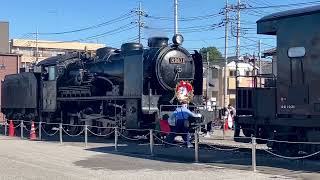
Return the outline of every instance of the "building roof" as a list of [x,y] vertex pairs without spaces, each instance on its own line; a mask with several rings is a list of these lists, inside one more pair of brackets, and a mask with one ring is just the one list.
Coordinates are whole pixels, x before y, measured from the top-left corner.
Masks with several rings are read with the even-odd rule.
[[23,56],[21,54],[9,53],[0,53],[0,56]]
[[[99,48],[105,47],[105,45],[103,44],[88,43],[72,42],[66,42],[52,41],[38,40],[38,47],[40,48],[53,49],[57,49],[76,50],[95,50]],[[35,48],[36,46],[36,40],[30,39],[12,39],[11,41],[11,45],[14,47],[31,47]]]
[[313,6],[297,9],[290,10],[276,13],[274,13],[270,15],[268,15],[258,20],[257,23],[263,22],[276,20],[288,18],[302,16],[314,14],[320,13],[320,5],[316,5],[318,6]]
[[261,61],[261,73],[264,74],[272,74],[272,61]]
[[272,56],[276,54],[276,48],[271,48],[273,49],[269,49],[262,52],[263,56],[263,57]]

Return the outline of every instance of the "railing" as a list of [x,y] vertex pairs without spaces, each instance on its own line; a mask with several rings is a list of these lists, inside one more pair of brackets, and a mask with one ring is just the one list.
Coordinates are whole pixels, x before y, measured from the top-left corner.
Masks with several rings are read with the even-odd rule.
[[[237,89],[238,88],[262,88],[271,87],[275,87],[276,83],[276,77],[272,74],[258,74],[260,75],[242,76],[238,76],[237,79],[239,81]],[[241,80],[242,82],[242,83],[240,82]],[[243,82],[244,81],[246,82]]]

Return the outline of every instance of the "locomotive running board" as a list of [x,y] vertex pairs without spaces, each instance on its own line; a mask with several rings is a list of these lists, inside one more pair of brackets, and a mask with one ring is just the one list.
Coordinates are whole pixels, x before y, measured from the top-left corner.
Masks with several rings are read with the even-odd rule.
[[117,100],[134,99],[141,99],[141,96],[96,96],[92,97],[61,97],[57,98],[57,101],[88,101],[105,100]]

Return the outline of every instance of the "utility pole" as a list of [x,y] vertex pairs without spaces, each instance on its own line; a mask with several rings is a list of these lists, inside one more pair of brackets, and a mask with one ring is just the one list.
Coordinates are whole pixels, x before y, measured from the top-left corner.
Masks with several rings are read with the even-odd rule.
[[227,89],[228,85],[226,84],[228,83],[227,76],[227,72],[228,56],[228,36],[229,20],[229,9],[228,0],[226,0],[225,15],[225,49],[224,54],[225,58],[224,75],[224,107],[227,107]]
[[259,58],[258,56],[259,59],[259,74],[262,74],[262,70],[261,67],[262,69],[261,64],[261,41],[260,39],[258,45],[258,49],[259,53],[258,51],[259,55],[258,54]]
[[[228,54],[228,35],[229,13],[229,9],[228,0],[226,0],[225,13],[225,50],[224,54],[225,58],[224,75],[224,107],[227,107],[227,89],[228,85],[227,74]],[[225,136],[225,128],[223,128],[223,140]],[[224,127],[226,119],[224,117],[223,122],[223,127]]]
[[240,2],[241,4],[240,0],[238,0],[237,3],[237,22],[236,37],[236,43],[237,41],[236,48],[236,56],[238,60],[240,56],[240,25],[241,27],[240,18]]
[[142,6],[140,1],[139,3],[139,7],[138,9],[134,11],[138,16],[138,21],[134,22],[138,24],[138,42],[141,43],[141,28],[144,27],[144,22],[142,20],[142,16],[146,16],[147,15],[145,11],[142,10]]
[[240,0],[238,0],[237,3],[237,21],[236,42],[237,43],[236,46],[236,63],[235,61],[236,67],[236,71],[235,75],[236,75],[235,79],[236,89],[238,86],[238,76],[241,75],[237,73],[239,72],[238,69],[238,63],[240,56],[240,23],[241,25],[240,20],[240,2],[241,4]]
[[178,34],[178,0],[174,0],[174,35]]
[[38,56],[39,52],[38,43],[38,33],[39,35],[38,31],[38,27],[36,30],[36,37],[35,35],[36,39],[36,63],[38,63],[39,57]]
[[[206,79],[206,97],[208,100],[209,96],[209,70],[210,66],[209,59],[209,51],[205,54],[207,54],[207,66],[206,70],[207,68]],[[206,106],[207,104],[207,99],[206,101]]]

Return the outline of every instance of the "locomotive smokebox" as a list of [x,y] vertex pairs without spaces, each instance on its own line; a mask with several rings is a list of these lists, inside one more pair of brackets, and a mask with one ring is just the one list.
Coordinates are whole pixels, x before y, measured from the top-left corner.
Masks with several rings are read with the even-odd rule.
[[158,48],[164,46],[168,46],[168,42],[169,38],[165,37],[151,37],[153,38],[149,38],[148,41],[148,46],[151,48]]

